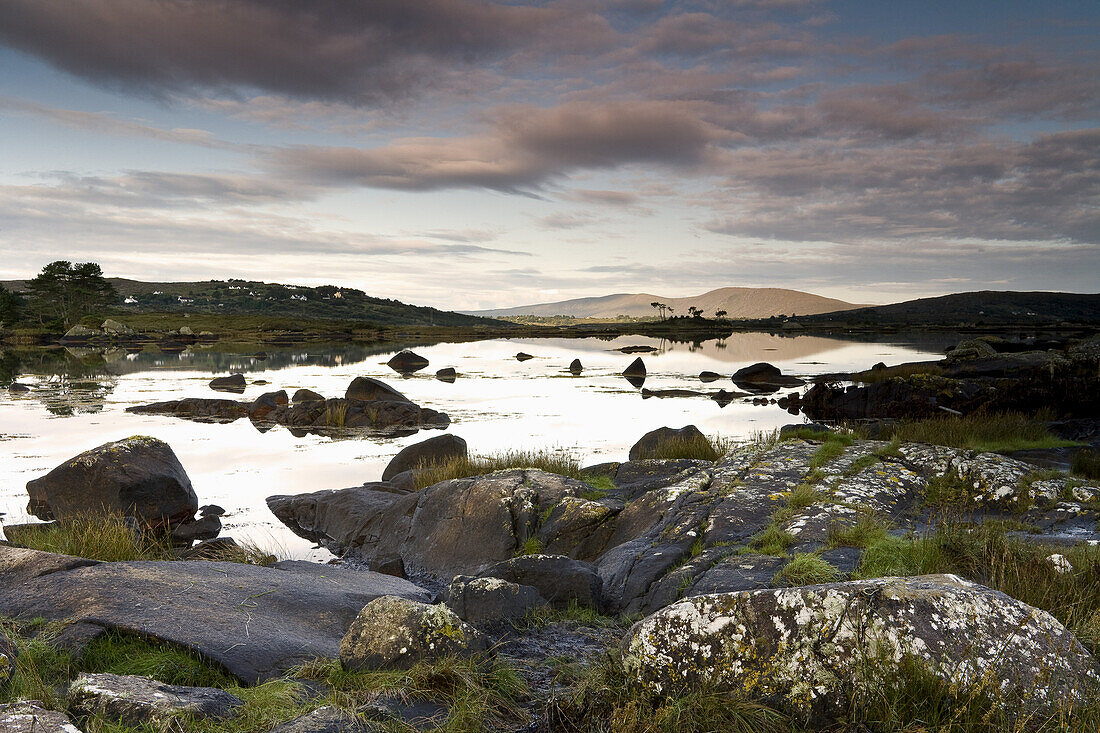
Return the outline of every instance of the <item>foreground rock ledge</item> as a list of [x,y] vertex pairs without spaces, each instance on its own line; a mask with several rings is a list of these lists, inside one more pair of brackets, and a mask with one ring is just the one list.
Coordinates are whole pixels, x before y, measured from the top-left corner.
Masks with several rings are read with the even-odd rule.
[[883,682],[883,673],[909,657],[921,663],[934,675],[958,685],[964,692],[985,684],[991,692],[999,691],[1016,714],[1047,713],[1060,705],[1084,703],[1100,684],[1100,668],[1083,646],[1051,615],[1000,593],[952,575],[929,575],[700,596],[675,603],[638,623],[624,639],[624,665],[636,681],[653,692],[668,694],[706,684],[744,693],[811,722],[826,725],[845,711],[854,691]]

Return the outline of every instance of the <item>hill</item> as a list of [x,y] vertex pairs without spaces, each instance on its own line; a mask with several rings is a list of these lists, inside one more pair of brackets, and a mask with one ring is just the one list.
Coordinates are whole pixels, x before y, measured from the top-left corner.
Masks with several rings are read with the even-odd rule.
[[889,305],[866,307],[834,313],[819,314],[800,318],[800,323],[821,325],[832,323],[903,326],[938,325],[1031,325],[1067,323],[1100,323],[1100,294],[1083,294],[1056,292],[977,291],[913,300]]
[[[108,278],[120,295],[119,311],[135,313],[166,312],[282,316],[301,318],[361,321],[382,326],[428,326],[469,327],[506,325],[487,318],[403,303],[396,300],[372,297],[357,289],[329,285],[314,287],[287,285],[235,279],[194,282],[147,282],[118,278]],[[9,291],[25,290],[26,280],[0,282]]]
[[619,315],[638,317],[657,316],[657,311],[650,303],[658,302],[671,306],[676,314],[687,314],[690,306],[702,309],[705,315],[712,316],[716,310],[724,310],[728,319],[750,319],[767,318],[777,315],[801,315],[840,311],[862,307],[842,301],[790,289],[728,287],[713,290],[695,297],[671,298],[647,293],[610,295],[520,306],[508,308],[466,312],[475,315],[491,317],[563,315],[578,318],[613,318]]

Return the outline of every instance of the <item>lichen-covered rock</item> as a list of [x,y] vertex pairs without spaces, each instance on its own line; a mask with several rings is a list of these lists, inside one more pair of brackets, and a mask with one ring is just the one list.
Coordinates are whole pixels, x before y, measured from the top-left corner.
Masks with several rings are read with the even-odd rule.
[[0,731],[7,733],[82,733],[64,713],[46,709],[40,701],[34,700],[28,700],[0,706]]
[[1016,714],[1048,712],[1054,705],[1084,702],[1100,682],[1097,664],[1081,644],[1049,614],[993,590],[949,575],[873,580],[701,596],[680,601],[637,623],[624,640],[624,663],[632,679],[651,691],[667,694],[708,684],[763,700],[805,720],[827,725],[843,713],[854,691],[871,681],[882,683],[884,671],[911,659],[964,693],[979,687],[1003,696],[1002,704]]
[[166,725],[182,717],[200,720],[223,720],[233,716],[243,701],[228,692],[215,688],[174,686],[139,676],[105,674],[81,674],[69,687],[69,706],[73,712],[83,716],[100,715],[110,720],[132,725],[152,724]]
[[448,656],[468,657],[485,650],[488,643],[483,635],[461,619],[449,608],[443,604],[431,605],[393,596],[383,596],[368,603],[358,615],[340,644],[340,659],[346,669],[358,671],[381,669],[407,669],[422,661]]
[[107,513],[134,517],[145,527],[162,528],[193,518],[198,506],[198,500],[186,472],[169,445],[155,438],[136,436],[119,441],[107,443],[69,459],[42,477],[27,483],[29,497],[28,512],[44,520],[64,520],[90,514]]
[[102,331],[111,335],[123,337],[131,337],[137,334],[133,329],[118,321],[111,319],[106,319],[101,326]]
[[519,619],[535,608],[547,605],[545,601],[534,587],[518,584],[497,578],[485,577],[456,576],[447,588],[445,602],[460,618],[474,624],[490,624]]
[[100,336],[101,332],[96,329],[77,324],[70,328],[64,335],[61,340],[63,342],[76,342],[85,341]]

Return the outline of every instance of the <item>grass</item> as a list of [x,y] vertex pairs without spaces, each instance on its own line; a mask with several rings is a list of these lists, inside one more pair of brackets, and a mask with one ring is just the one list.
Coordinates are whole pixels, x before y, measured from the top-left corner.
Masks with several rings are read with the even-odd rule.
[[761,554],[781,557],[786,555],[786,551],[796,540],[795,536],[783,530],[773,521],[750,541],[750,546]]
[[1100,479],[1100,452],[1090,449],[1083,449],[1076,454],[1072,463],[1071,472],[1074,476],[1091,480]]
[[[108,562],[143,560],[179,560],[179,555],[165,536],[137,531],[127,519],[117,514],[81,516],[37,528],[25,530],[18,535],[18,545],[26,548]],[[201,556],[202,560],[233,562],[269,566],[278,561],[278,557],[249,543],[219,548]]]
[[951,470],[947,470],[944,474],[935,477],[929,480],[924,491],[924,502],[926,506],[942,509],[950,509],[965,510],[976,505],[975,490],[971,482]]
[[721,438],[709,439],[704,436],[695,436],[691,438],[677,438],[661,442],[641,457],[647,459],[665,460],[688,459],[709,461],[713,462],[721,459],[733,445],[732,441]]
[[1078,444],[1059,438],[1048,431],[1041,416],[1029,416],[1016,413],[987,414],[976,413],[962,416],[947,416],[902,423],[895,427],[890,436],[894,442],[920,442],[985,452],[1007,453],[1019,450],[1052,448],[1073,446]]
[[536,555],[543,554],[544,546],[541,540],[535,536],[528,536],[516,551],[515,556]]
[[916,363],[899,365],[880,370],[868,370],[851,375],[853,381],[866,384],[879,382],[898,377],[905,378],[920,375],[933,375],[938,376],[942,374],[942,368],[934,363]]
[[610,476],[604,475],[588,475],[583,479],[592,489],[583,491],[578,494],[580,497],[591,501],[595,501],[601,499],[609,492],[613,491],[617,488]]
[[439,463],[431,464],[416,472],[415,488],[418,490],[446,480],[484,475],[496,471],[520,468],[533,468],[584,481],[587,477],[581,473],[579,459],[561,450],[546,450],[536,451],[510,450],[494,454],[456,457]]
[[817,555],[809,553],[800,553],[793,556],[791,560],[774,576],[773,581],[790,586],[801,586],[835,582],[840,579],[840,574],[837,568]]
[[855,437],[845,433],[831,433],[826,435],[821,445],[814,454],[809,464],[811,471],[821,468],[830,462],[835,460],[843,454],[846,448],[855,442]]
[[565,608],[557,608],[547,605],[536,607],[530,610],[524,617],[513,622],[513,626],[519,631],[545,627],[551,623],[562,622],[575,623],[583,626],[609,628],[621,628],[628,625],[624,618],[601,615],[594,607],[582,606],[575,600],[571,600]]
[[840,547],[850,547],[865,548],[885,540],[887,536],[887,527],[884,521],[868,510],[859,514],[855,524],[849,525],[838,523],[831,524],[828,529],[828,539],[827,546],[831,548]]
[[844,473],[844,477],[852,477],[869,467],[881,462],[881,457],[876,454],[862,455],[854,461]]

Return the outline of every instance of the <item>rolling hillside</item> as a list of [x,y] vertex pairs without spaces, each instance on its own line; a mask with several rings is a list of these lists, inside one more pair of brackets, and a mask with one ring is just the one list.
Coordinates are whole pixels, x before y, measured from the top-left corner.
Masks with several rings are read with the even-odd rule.
[[[386,326],[433,326],[466,327],[505,325],[490,319],[427,307],[410,305],[395,300],[372,297],[359,290],[328,285],[316,287],[297,286],[232,279],[226,281],[176,282],[147,282],[118,278],[108,278],[118,291],[120,298],[119,308],[123,313],[174,312],[283,316],[316,319],[351,320]],[[20,291],[25,288],[26,280],[0,282],[9,291]]]
[[976,324],[994,325],[1013,324],[1100,323],[1100,294],[1085,294],[1054,292],[976,291],[913,300],[894,304],[861,308],[832,314],[822,314],[802,318],[803,322],[816,324],[836,322],[870,325],[931,325]]
[[658,311],[650,305],[656,301],[672,306],[676,315],[687,315],[690,305],[702,309],[707,317],[713,317],[716,310],[726,310],[726,318],[737,319],[767,318],[776,315],[803,315],[842,311],[863,307],[838,300],[794,290],[771,288],[747,288],[730,287],[714,290],[694,297],[672,298],[646,293],[634,294],[620,294],[520,306],[509,308],[467,312],[473,315],[491,317],[564,315],[579,318],[613,318],[619,315],[638,317],[657,316]]

